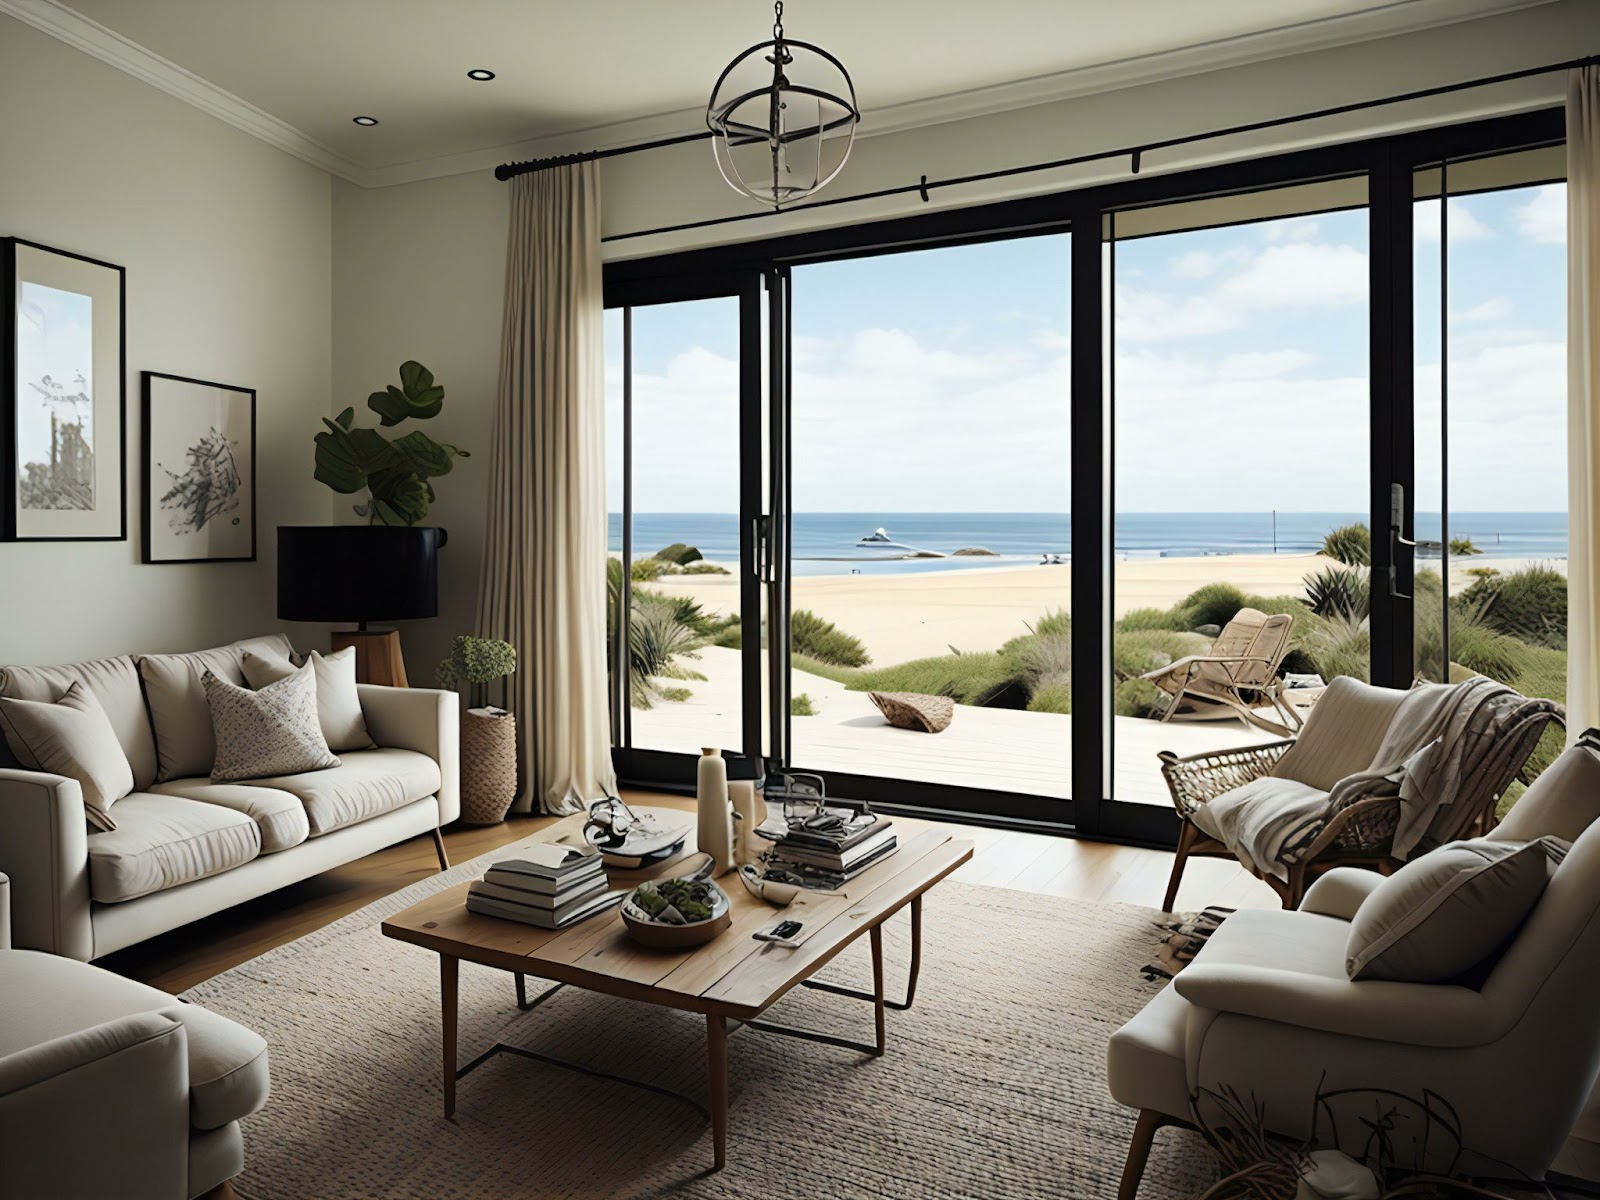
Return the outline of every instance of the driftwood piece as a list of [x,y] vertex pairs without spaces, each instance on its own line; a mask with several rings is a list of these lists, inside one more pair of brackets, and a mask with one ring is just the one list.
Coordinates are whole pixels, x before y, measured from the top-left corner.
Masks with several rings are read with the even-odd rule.
[[948,727],[953,717],[954,702],[950,697],[904,692],[869,692],[869,696],[891,725],[901,728],[937,734]]

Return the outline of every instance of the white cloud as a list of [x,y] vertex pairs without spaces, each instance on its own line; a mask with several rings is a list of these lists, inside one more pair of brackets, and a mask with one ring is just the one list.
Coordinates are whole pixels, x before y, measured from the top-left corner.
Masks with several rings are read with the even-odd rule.
[[1537,243],[1545,244],[1564,245],[1566,240],[1566,197],[1564,184],[1551,184],[1538,188],[1527,202],[1518,207],[1516,214],[1519,231],[1525,237]]
[[[1495,236],[1493,229],[1483,222],[1461,198],[1452,198],[1448,210],[1449,237],[1452,243],[1489,239]],[[1440,217],[1439,200],[1418,201],[1414,206],[1414,229],[1417,240],[1424,243],[1438,244],[1440,232]]]
[[1459,321],[1470,322],[1502,320],[1512,313],[1512,305],[1509,299],[1503,296],[1497,296],[1462,311],[1451,313],[1452,318]]
[[1317,361],[1315,355],[1294,348],[1274,351],[1238,353],[1228,355],[1222,359],[1217,369],[1218,377],[1230,379],[1259,379],[1285,375]]
[[1184,279],[1202,279],[1208,277],[1214,273],[1222,261],[1222,256],[1203,250],[1193,250],[1180,255],[1173,261],[1172,272],[1176,277]]
[[1313,217],[1297,217],[1268,222],[1262,227],[1265,239],[1270,242],[1310,241],[1315,239],[1320,229],[1319,221]]

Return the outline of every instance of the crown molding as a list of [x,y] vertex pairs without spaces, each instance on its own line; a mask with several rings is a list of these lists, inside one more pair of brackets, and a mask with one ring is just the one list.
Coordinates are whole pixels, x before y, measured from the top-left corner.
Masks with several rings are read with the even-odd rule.
[[0,14],[8,15],[114,67],[315,167],[354,182],[361,182],[362,167],[280,119],[54,0],[0,0]]
[[[983,116],[1475,20],[1557,2],[1553,0],[1398,0],[1364,12],[1296,23],[1201,44],[869,110],[858,135],[863,138]],[[343,156],[289,124],[71,9],[59,0],[0,0],[0,10],[300,159],[362,187],[381,187],[489,169],[500,163],[593,149],[612,149],[700,128],[704,115],[701,109],[686,109],[398,164],[365,166]]]

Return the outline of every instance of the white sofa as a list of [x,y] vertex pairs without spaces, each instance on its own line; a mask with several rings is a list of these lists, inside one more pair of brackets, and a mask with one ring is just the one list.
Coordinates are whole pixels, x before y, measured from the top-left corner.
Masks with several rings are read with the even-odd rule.
[[[1542,1179],[1548,1170],[1589,1179],[1600,1177],[1600,1017],[1594,994],[1600,948],[1600,732],[1590,730],[1532,785],[1490,837],[1520,842],[1551,834],[1574,843],[1526,921],[1481,982],[1430,984],[1347,978],[1345,959],[1350,920],[1383,876],[1348,866],[1331,871],[1311,886],[1299,911],[1241,911],[1229,917],[1184,971],[1109,1041],[1108,1082],[1114,1099],[1141,1111],[1118,1198],[1134,1200],[1154,1133],[1164,1124],[1190,1124],[1193,1099],[1230,1089],[1261,1110],[1266,1130],[1297,1140],[1338,1136],[1342,1149],[1360,1148],[1376,1108],[1400,1114],[1390,1134],[1401,1164],[1501,1178]],[[1459,1142],[1443,1132],[1450,1121],[1422,1122],[1415,1104],[1425,1098],[1459,1122]],[[1355,1089],[1355,1104],[1330,1100],[1341,1089]]]
[[122,1200],[185,1200],[227,1192],[222,1186],[244,1168],[240,1120],[261,1109],[269,1093],[268,1048],[261,1036],[215,1013],[98,968],[51,954],[7,948],[7,880],[0,874],[0,1061],[0,1197],[118,1197]]
[[[90,690],[110,717],[134,776],[134,792],[115,803],[115,831],[97,832],[86,825],[80,785],[68,777],[20,769],[0,743],[0,871],[11,879],[13,944],[82,960],[95,958],[423,833],[433,832],[442,870],[447,864],[438,830],[459,816],[458,697],[453,691],[359,686],[362,713],[376,748],[340,753],[341,766],[294,776],[229,784],[211,784],[195,748],[213,744],[199,679],[205,667],[241,685],[243,651],[287,657],[292,647],[277,634],[160,662],[169,679],[194,685],[175,702],[169,686],[150,704],[135,655],[60,666],[0,668],[0,696],[55,702],[74,680]],[[165,779],[182,762],[190,773]]]

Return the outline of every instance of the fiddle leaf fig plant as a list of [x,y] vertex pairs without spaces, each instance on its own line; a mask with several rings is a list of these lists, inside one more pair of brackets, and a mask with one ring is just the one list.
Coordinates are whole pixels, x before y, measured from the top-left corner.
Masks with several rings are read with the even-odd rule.
[[[315,478],[341,495],[368,491],[368,500],[352,507],[371,524],[414,526],[425,518],[436,495],[430,480],[449,473],[455,457],[469,457],[469,452],[454,445],[437,442],[419,429],[390,440],[376,429],[355,426],[355,408],[347,407],[333,419],[322,419],[326,429],[315,436],[316,454]],[[379,416],[381,428],[390,428],[408,419],[425,420],[440,414],[445,394],[428,369],[412,359],[399,367],[400,385],[370,394],[367,406]]]

